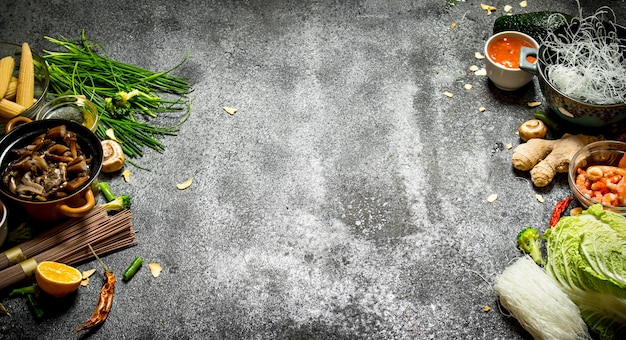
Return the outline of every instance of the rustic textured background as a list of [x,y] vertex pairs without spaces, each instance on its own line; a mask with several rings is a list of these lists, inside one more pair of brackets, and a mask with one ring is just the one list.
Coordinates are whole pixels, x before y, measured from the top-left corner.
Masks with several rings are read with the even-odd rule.
[[[192,115],[176,137],[167,137],[164,153],[148,152],[136,162],[150,171],[133,167],[130,184],[118,177],[106,178],[117,193],[131,194],[138,246],[103,258],[119,276],[136,255],[163,265],[164,273],[155,280],[145,266],[130,283],[118,282],[113,310],[105,324],[92,335],[98,339],[181,339],[214,338],[243,339],[520,339],[528,337],[512,318],[500,311],[492,286],[497,275],[518,255],[514,236],[522,227],[533,226],[544,229],[554,203],[570,194],[564,176],[539,191],[530,184],[527,174],[511,170],[508,144],[517,145],[516,127],[534,113],[525,103],[543,100],[536,81],[514,94],[497,90],[488,80],[469,71],[470,65],[484,66],[475,56],[491,33],[493,23],[508,3],[515,13],[553,9],[576,14],[576,1],[528,1],[528,8],[521,8],[518,1],[491,1],[499,9],[490,16],[480,8],[481,1],[458,1],[449,9],[445,0],[403,1],[83,1],[3,1],[0,5],[0,41],[30,42],[35,51],[51,47],[43,36],[79,38],[83,28],[88,37],[102,42],[113,58],[159,71],[169,69],[190,52],[189,60],[174,75],[188,77],[194,86]],[[14,316],[0,318],[0,339],[69,339],[81,337],[71,332],[93,312],[101,282],[98,275],[73,298],[52,307],[43,321],[35,322],[23,299],[0,299]],[[611,5],[624,25],[624,0],[582,2],[585,15],[602,5]],[[175,184],[193,177],[191,188],[179,192]],[[239,111],[231,117],[221,107],[234,106]],[[81,270],[98,267],[94,261],[78,266]],[[485,199],[494,192],[500,197],[491,204]],[[542,194],[546,203],[538,203],[534,194]]]

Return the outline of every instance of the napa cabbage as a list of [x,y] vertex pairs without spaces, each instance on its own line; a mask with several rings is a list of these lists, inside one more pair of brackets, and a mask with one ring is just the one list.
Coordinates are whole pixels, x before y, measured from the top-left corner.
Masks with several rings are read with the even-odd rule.
[[626,338],[626,217],[602,209],[602,205],[593,205],[579,215],[562,217],[556,226],[547,230],[543,236],[546,242],[546,259],[545,270],[547,274],[556,280],[559,285],[581,311],[581,315],[591,330],[597,333],[601,339],[609,339]]

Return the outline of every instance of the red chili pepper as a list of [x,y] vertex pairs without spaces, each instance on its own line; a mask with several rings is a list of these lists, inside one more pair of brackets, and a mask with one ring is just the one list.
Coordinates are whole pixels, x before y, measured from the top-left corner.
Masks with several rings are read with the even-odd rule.
[[78,332],[82,330],[89,330],[104,323],[108,315],[111,310],[114,293],[114,290],[116,279],[113,273],[107,270],[104,275],[105,281],[100,293],[97,306],[89,319],[79,327],[74,330],[74,332]]
[[570,203],[573,199],[573,196],[570,196],[556,203],[556,204],[553,210],[553,212],[549,223],[550,227],[554,227],[559,221],[562,215],[565,211]]
[[74,332],[78,332],[82,330],[88,330],[99,326],[105,322],[111,310],[114,293],[116,278],[112,271],[105,265],[95,252],[90,244],[88,246],[95,257],[100,263],[105,270],[104,277],[105,281],[100,293],[97,306],[89,319],[79,327],[74,330]]

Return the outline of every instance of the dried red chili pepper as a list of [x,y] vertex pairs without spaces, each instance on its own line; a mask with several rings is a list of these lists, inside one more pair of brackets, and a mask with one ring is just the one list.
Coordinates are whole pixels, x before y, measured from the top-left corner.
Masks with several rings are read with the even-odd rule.
[[106,319],[111,309],[114,293],[114,288],[116,279],[113,273],[107,270],[104,275],[105,281],[100,293],[98,303],[96,308],[90,318],[82,325],[78,328],[73,331],[78,333],[79,331],[93,328],[103,323]]
[[[91,329],[104,323],[107,318],[112,306],[116,278],[114,274],[98,257],[94,252],[96,258],[101,264],[105,270],[104,277],[105,281],[101,289],[97,306],[89,319],[79,327],[74,330],[74,332]],[[93,253],[93,250],[90,245],[92,251]]]
[[549,223],[550,227],[554,227],[559,221],[561,217],[573,199],[573,196],[570,196],[556,203],[556,204],[553,210]]

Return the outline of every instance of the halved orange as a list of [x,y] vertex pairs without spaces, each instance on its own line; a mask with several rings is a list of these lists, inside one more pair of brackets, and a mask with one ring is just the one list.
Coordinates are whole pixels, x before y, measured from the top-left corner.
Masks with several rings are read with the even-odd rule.
[[37,266],[35,272],[35,276],[38,286],[45,292],[55,297],[61,297],[73,292],[78,288],[82,279],[82,275],[79,270],[71,266],[61,263],[50,261],[42,261]]

